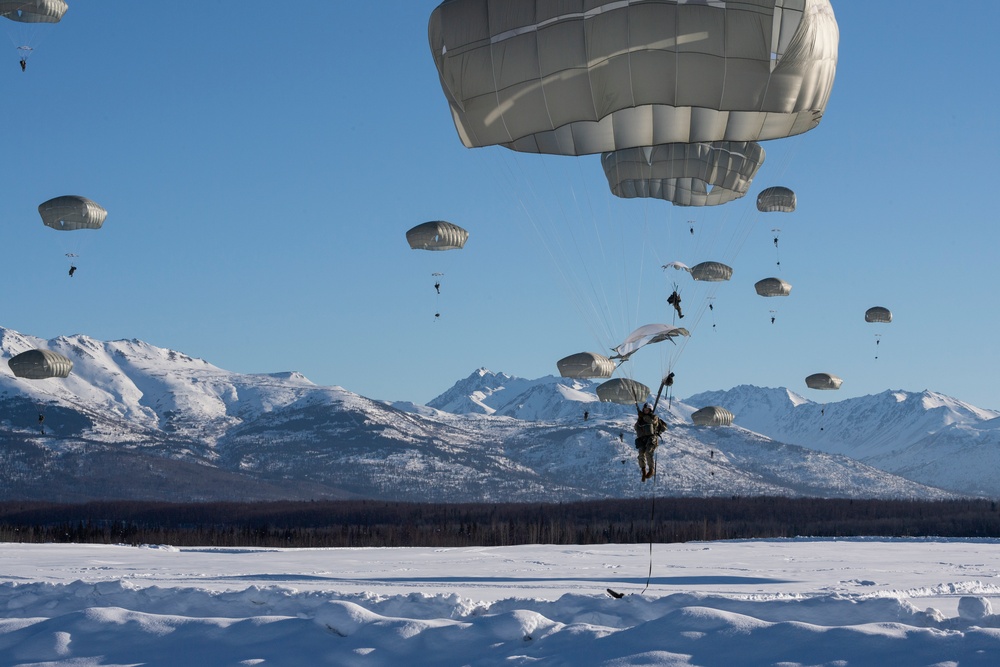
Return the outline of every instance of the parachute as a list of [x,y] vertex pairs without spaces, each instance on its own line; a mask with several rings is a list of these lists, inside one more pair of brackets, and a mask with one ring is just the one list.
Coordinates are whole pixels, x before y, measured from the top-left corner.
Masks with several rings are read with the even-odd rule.
[[727,281],[731,279],[733,272],[732,268],[722,263],[711,261],[707,261],[698,264],[690,269],[693,280],[697,281],[712,282],[718,282]]
[[100,205],[84,197],[73,195],[66,195],[51,199],[39,205],[38,210],[43,222],[47,226],[60,231],[72,231],[84,229],[101,229],[108,212]]
[[786,187],[778,186],[767,188],[760,192],[757,198],[757,209],[761,212],[794,212],[796,207],[796,195],[792,190]]
[[577,378],[610,378],[616,367],[612,360],[600,354],[588,352],[582,352],[565,357],[557,362],[557,367],[562,377]]
[[734,270],[721,262],[707,261],[698,264],[693,267],[689,267],[681,262],[672,262],[662,266],[663,269],[672,268],[689,272],[695,281],[712,282],[721,282],[730,280]]
[[865,322],[872,323],[892,323],[892,314],[890,310],[883,307],[877,306],[868,309],[865,313]]
[[432,12],[428,27],[429,46],[460,138],[468,148],[500,144],[516,151],[569,155],[582,155],[664,144],[724,141],[759,141],[801,134],[817,126],[825,110],[836,71],[839,31],[829,0],[758,0],[752,3],[597,0],[571,3],[542,0],[445,0]]
[[818,373],[808,376],[805,380],[807,387],[819,390],[837,390],[841,387],[842,379],[828,373]]
[[612,193],[621,198],[641,197],[663,199],[679,206],[711,206],[724,204],[744,196],[764,160],[765,152],[758,143],[721,141],[712,143],[668,144],[606,152],[601,155],[602,165]]
[[[470,232],[452,223],[444,221],[429,221],[413,227],[406,232],[406,238],[411,250],[444,251],[463,249]],[[431,274],[434,279],[433,286],[437,295],[437,304],[434,316],[436,321],[441,315],[440,303],[441,285],[441,277],[445,272],[435,270]],[[440,263],[437,256],[434,263]],[[434,268],[443,268],[438,266]]]
[[727,426],[732,424],[735,416],[727,409],[717,406],[708,406],[694,412],[691,416],[693,423],[700,426]]
[[3,22],[4,28],[17,50],[23,72],[25,70],[27,58],[31,55],[38,43],[46,24],[58,23],[69,7],[63,0],[0,0],[0,15],[9,20]]
[[15,22],[26,23],[56,23],[60,21],[69,7],[64,0],[0,0],[0,15]]
[[612,349],[616,353],[609,358],[614,359],[619,359],[623,362],[629,359],[631,355],[646,345],[674,339],[679,336],[690,336],[689,331],[682,327],[676,327],[664,324],[647,324],[635,330],[619,345]]
[[788,296],[792,288],[790,284],[783,280],[772,277],[759,280],[754,286],[756,293],[761,296],[767,297]]
[[[869,323],[892,323],[892,314],[890,310],[884,307],[876,306],[868,309],[865,313],[865,321]],[[876,350],[880,343],[881,334],[875,334]],[[878,360],[878,354],[876,354],[875,359]]]
[[8,360],[8,365],[15,376],[28,379],[67,378],[73,367],[72,361],[66,357],[53,351],[41,349],[33,349],[19,354]]
[[615,378],[601,384],[595,390],[600,401],[626,405],[639,403],[648,399],[651,394],[649,387],[636,381],[625,378]]
[[415,226],[406,232],[407,241],[411,249],[435,251],[462,249],[468,238],[469,234],[467,230],[446,221],[431,221]]

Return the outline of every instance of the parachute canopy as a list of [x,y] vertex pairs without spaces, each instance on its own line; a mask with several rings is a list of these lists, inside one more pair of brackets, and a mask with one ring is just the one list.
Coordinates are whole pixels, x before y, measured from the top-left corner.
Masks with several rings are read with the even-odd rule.
[[842,379],[829,373],[817,373],[809,376],[805,379],[807,387],[819,390],[836,390],[840,388],[842,383]]
[[694,412],[691,416],[693,423],[700,426],[727,426],[732,424],[735,416],[727,409],[717,406],[708,406]]
[[663,269],[672,268],[689,272],[695,281],[716,282],[727,281],[731,279],[733,272],[732,268],[722,263],[711,261],[702,262],[693,267],[689,267],[683,263],[675,261],[662,266]]
[[647,324],[635,330],[620,344],[612,350],[616,353],[609,358],[624,361],[641,348],[649,344],[670,340],[679,336],[690,336],[688,329],[664,324]]
[[832,87],[837,63],[839,31],[829,0],[756,0],[752,2],[657,0],[632,1],[614,0],[445,0],[431,14],[428,29],[429,46],[460,138],[468,148],[500,144],[517,151],[570,155],[583,155],[660,144],[723,141],[756,141],[786,137],[809,131],[821,121]]
[[678,206],[709,206],[727,203],[745,195],[755,174],[763,163],[765,154],[759,143],[719,141],[713,143],[667,144],[621,150],[602,153],[602,165],[612,193],[621,198],[654,198],[669,201]]
[[788,188],[780,186],[766,188],[757,196],[757,209],[761,212],[794,212],[796,207],[796,196],[794,192]]
[[467,240],[469,235],[468,231],[447,221],[431,221],[415,226],[406,232],[407,241],[412,249],[439,251],[462,249]]
[[73,367],[72,361],[60,354],[49,350],[35,349],[18,354],[8,360],[8,365],[15,376],[28,379],[44,379],[57,377],[62,378],[68,377]]
[[711,261],[707,261],[698,264],[690,269],[692,277],[695,281],[716,282],[727,281],[731,279],[733,272],[732,268],[722,263]]
[[610,378],[616,366],[612,360],[602,355],[589,352],[582,352],[565,357],[557,362],[557,367],[562,377],[577,378]]
[[871,323],[891,323],[892,319],[892,314],[890,310],[883,307],[877,306],[868,309],[865,313],[865,321]]
[[763,279],[755,283],[754,287],[758,295],[766,297],[788,296],[792,288],[790,284],[783,280],[772,277]]
[[39,205],[38,209],[44,224],[56,230],[69,231],[84,229],[101,229],[108,212],[100,205],[84,197],[73,195],[66,195],[53,198]]
[[628,405],[646,401],[651,394],[649,387],[636,381],[625,378],[614,378],[599,385],[596,389],[597,397],[603,402],[609,402]]
[[0,0],[0,14],[13,21],[24,23],[55,23],[59,22],[69,7],[64,0]]

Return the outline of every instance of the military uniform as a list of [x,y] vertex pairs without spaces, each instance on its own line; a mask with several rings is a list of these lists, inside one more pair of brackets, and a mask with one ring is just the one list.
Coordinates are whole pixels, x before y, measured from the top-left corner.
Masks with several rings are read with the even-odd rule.
[[659,443],[659,437],[667,428],[666,424],[655,415],[651,408],[647,413],[644,409],[649,407],[647,403],[639,410],[635,426],[636,436],[635,445],[638,451],[638,461],[642,476],[642,481],[653,477],[655,473],[655,450]]

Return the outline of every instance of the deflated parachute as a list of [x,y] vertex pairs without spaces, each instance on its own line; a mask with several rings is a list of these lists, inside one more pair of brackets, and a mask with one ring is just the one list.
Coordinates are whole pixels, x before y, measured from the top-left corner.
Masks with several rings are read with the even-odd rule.
[[38,210],[44,224],[54,229],[64,231],[71,231],[83,229],[100,229],[107,216],[107,210],[98,204],[82,196],[67,195],[53,198],[39,205]]
[[562,377],[577,378],[610,378],[616,367],[615,363],[609,358],[599,354],[588,352],[582,352],[565,357],[557,362],[557,367]]
[[751,182],[764,160],[765,153],[758,143],[719,141],[714,143],[668,144],[606,152],[602,154],[602,165],[612,193],[621,198],[655,198],[669,201],[678,206],[710,206],[723,204],[744,196],[750,187]]
[[406,232],[407,241],[412,249],[435,251],[462,249],[467,240],[469,235],[468,231],[452,223],[444,221],[431,221],[415,226]]
[[807,387],[819,390],[836,390],[840,388],[842,383],[842,379],[829,373],[817,373],[809,376],[805,379]]
[[664,324],[647,324],[635,330],[620,344],[612,350],[616,353],[609,358],[624,361],[637,351],[646,345],[674,339],[679,336],[691,336],[687,329]]
[[760,193],[757,198],[757,209],[761,212],[794,212],[796,207],[796,195],[792,190],[786,187],[778,186],[767,188]]
[[67,378],[73,367],[72,361],[60,354],[50,350],[34,349],[19,354],[8,360],[8,365],[15,376],[28,379]]
[[461,140],[468,148],[500,144],[517,151],[571,155],[590,154],[658,144],[778,139],[808,131],[821,122],[836,71],[839,31],[829,0],[758,0],[738,3],[673,0],[596,0],[565,2],[546,0],[445,0],[431,13],[428,29],[430,49]]
[[693,423],[700,426],[727,426],[732,424],[735,416],[727,409],[717,406],[708,406],[694,412],[691,416]]
[[603,383],[596,388],[596,392],[600,401],[621,404],[636,404],[647,400],[651,394],[649,387],[636,381],[625,378],[615,378]]

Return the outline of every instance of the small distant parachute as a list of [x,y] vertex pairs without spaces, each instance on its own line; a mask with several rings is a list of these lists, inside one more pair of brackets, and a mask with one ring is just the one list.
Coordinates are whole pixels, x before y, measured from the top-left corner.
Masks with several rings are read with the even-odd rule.
[[755,142],[738,142],[720,141],[711,143],[677,143],[619,150],[602,154],[602,165],[612,193],[621,198],[653,198],[665,200],[679,206],[710,206],[724,204],[744,196],[749,189],[752,179],[764,161],[765,151]]
[[792,286],[785,281],[777,278],[772,277],[763,279],[755,283],[754,287],[757,294],[764,297],[770,297],[787,296],[791,293]]
[[66,195],[53,198],[39,205],[38,210],[43,222],[47,226],[60,231],[72,231],[84,229],[100,229],[107,216],[107,210],[98,204],[84,197],[73,195]]
[[615,363],[607,357],[596,353],[582,352],[565,357],[557,362],[557,367],[562,377],[577,378],[610,378],[616,367]]
[[468,231],[452,223],[444,221],[431,221],[415,226],[406,232],[407,241],[411,248],[418,250],[441,251],[462,249],[467,240],[469,235]]
[[647,324],[635,330],[620,344],[612,350],[616,353],[609,358],[625,361],[638,350],[647,345],[673,339],[679,336],[690,336],[690,332],[686,328],[662,324]]
[[892,323],[892,314],[890,310],[884,307],[877,306],[868,309],[865,313],[865,321],[869,323]]
[[651,392],[648,386],[633,380],[625,378],[615,378],[603,383],[596,388],[596,392],[600,401],[626,405],[635,404],[646,401],[650,397]]
[[777,186],[767,188],[759,193],[757,200],[757,209],[761,212],[794,212],[796,207],[796,195],[791,189],[781,186]]
[[837,390],[841,387],[842,379],[829,373],[816,373],[805,378],[806,386],[812,389],[823,390]]
[[429,45],[458,134],[467,148],[499,144],[518,151],[567,155],[583,155],[661,144],[724,141],[757,141],[798,135],[819,125],[832,88],[837,63],[839,31],[829,0],[757,0],[747,3],[668,0],[561,2],[549,0],[445,0],[432,12],[428,26]]
[[693,423],[700,426],[727,426],[732,424],[735,416],[727,409],[717,406],[708,406],[694,412],[691,416]]
[[34,349],[19,354],[8,360],[8,365],[15,376],[28,379],[67,378],[74,367],[72,361],[66,357],[50,350]]

